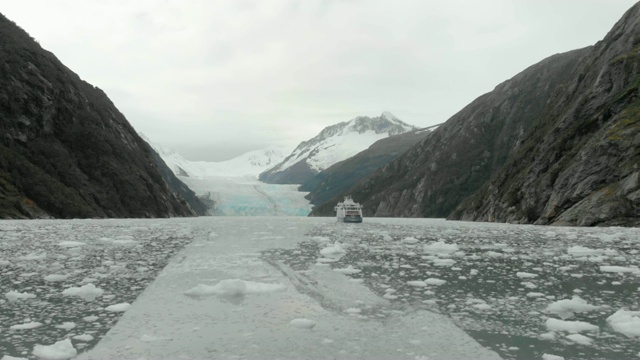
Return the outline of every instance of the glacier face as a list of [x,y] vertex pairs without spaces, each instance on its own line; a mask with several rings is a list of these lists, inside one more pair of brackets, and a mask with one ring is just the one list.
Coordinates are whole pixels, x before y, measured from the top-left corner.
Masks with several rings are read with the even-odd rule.
[[297,191],[297,186],[291,185],[275,185],[263,183],[257,180],[258,174],[276,164],[284,158],[286,151],[281,147],[275,147],[249,152],[227,161],[219,162],[189,161],[176,151],[152,142],[145,138],[179,179],[187,185],[198,197],[214,201],[214,208],[209,210],[213,216],[307,216],[311,211],[312,206],[308,200],[303,197],[309,193]]

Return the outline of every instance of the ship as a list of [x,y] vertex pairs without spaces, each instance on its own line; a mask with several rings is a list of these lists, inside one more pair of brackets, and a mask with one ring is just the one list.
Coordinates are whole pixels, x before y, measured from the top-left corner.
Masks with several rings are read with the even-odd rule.
[[360,223],[363,221],[362,212],[362,206],[354,201],[350,196],[346,196],[344,201],[337,204],[334,209],[336,212],[337,220],[341,222],[350,223]]

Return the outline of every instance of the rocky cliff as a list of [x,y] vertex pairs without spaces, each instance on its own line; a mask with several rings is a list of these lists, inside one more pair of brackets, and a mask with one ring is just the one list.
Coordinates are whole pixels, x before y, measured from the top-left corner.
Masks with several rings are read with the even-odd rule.
[[83,81],[52,54],[44,50],[24,31],[0,13],[0,218],[23,218],[46,217],[69,218],[104,217],[155,217],[190,216],[196,214],[185,201],[169,189],[159,172],[150,148],[137,134],[125,118],[101,90]]
[[[347,159],[337,163],[322,171],[300,186],[299,190],[310,192],[306,197],[315,205],[320,205],[337,196],[341,198],[344,192],[354,186],[354,185],[402,154],[414,145],[429,135],[436,126],[430,128],[411,131],[406,133],[392,136],[379,140],[363,151]],[[334,203],[327,206],[314,209],[316,215],[333,215]]]
[[640,189],[639,185],[640,143],[640,3],[632,7],[604,38],[582,57],[568,79],[559,90],[543,114],[537,118],[534,126],[528,133],[516,156],[502,169],[474,196],[466,201],[451,215],[452,219],[519,222],[543,224],[608,225],[640,225]]
[[[429,136],[349,191],[355,200],[363,203],[366,216],[434,217],[445,217],[465,199],[472,194],[500,168],[521,144],[536,118],[542,115],[547,104],[575,67],[578,60],[589,52],[588,48],[552,56],[530,67],[514,77],[497,86],[493,91],[479,97],[443,124]],[[335,198],[329,201],[335,204],[339,199]]]

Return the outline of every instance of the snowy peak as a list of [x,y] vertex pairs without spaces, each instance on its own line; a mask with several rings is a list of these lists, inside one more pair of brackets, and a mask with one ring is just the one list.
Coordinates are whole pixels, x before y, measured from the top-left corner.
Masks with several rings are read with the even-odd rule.
[[273,147],[249,152],[232,159],[220,162],[194,161],[187,160],[175,150],[152,142],[142,134],[141,135],[161,157],[174,174],[185,177],[201,178],[220,177],[242,177],[247,176],[255,178],[262,172],[268,169],[283,160],[288,152],[286,148],[282,147]]
[[323,170],[338,162],[351,157],[383,138],[416,130],[417,128],[403,122],[387,111],[377,117],[359,116],[349,121],[336,124],[325,128],[318,135],[307,141],[303,141],[283,162],[266,171],[259,176],[262,181],[274,183],[295,183],[299,184]]

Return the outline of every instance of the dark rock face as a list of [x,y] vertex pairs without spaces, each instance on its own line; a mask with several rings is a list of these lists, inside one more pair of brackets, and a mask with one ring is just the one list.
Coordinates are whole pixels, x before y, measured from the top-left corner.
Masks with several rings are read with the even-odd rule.
[[44,50],[25,32],[0,14],[0,218],[54,217],[59,218],[114,217],[163,217],[196,215],[187,203],[169,189],[159,172],[149,147],[137,134],[124,117],[102,91],[83,81],[52,54]]
[[640,225],[640,188],[638,184],[640,151],[640,4],[636,4],[623,17],[602,41],[598,42],[578,64],[572,75],[530,132],[518,155],[501,170],[488,185],[463,204],[452,214],[451,218],[470,220],[524,222],[533,222],[537,224],[602,225]]
[[[310,191],[306,198],[314,205],[320,205],[335,197],[342,198],[344,192],[352,187],[359,181],[367,177],[406,151],[432,132],[428,129],[421,129],[385,138],[377,141],[367,149],[348,159],[335,164],[321,172],[300,186],[300,191]],[[314,208],[313,214],[322,216],[333,215],[333,204],[324,207],[320,206]]]
[[[552,98],[559,87],[575,67],[576,62],[590,50],[582,49],[567,53],[552,56],[530,67],[513,78],[499,85],[491,92],[479,97],[438,128],[429,136],[349,191],[355,200],[363,204],[365,216],[400,217],[445,217],[465,199],[476,191],[518,149],[536,118],[542,115],[546,105]],[[334,197],[326,207],[331,208],[339,199]]]

